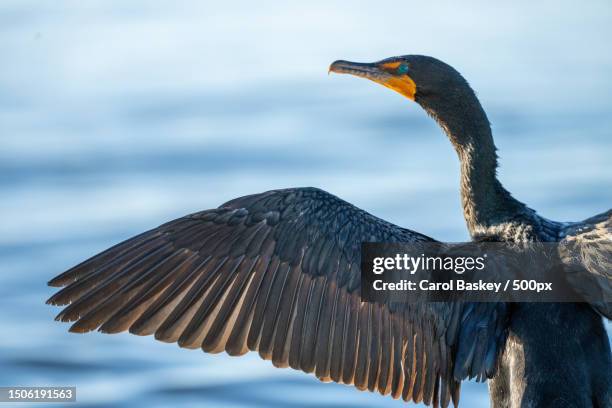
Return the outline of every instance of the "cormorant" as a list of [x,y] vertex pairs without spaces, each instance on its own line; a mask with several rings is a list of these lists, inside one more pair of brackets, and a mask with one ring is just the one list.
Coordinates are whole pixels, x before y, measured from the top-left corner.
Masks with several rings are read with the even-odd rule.
[[[472,239],[486,238],[506,242],[560,242],[560,256],[567,265],[567,277],[576,290],[588,297],[588,291],[602,291],[606,300],[612,298],[612,209],[580,223],[565,223],[550,221],[512,197],[496,177],[497,155],[488,118],[475,94],[465,79],[451,66],[431,57],[412,55],[392,58],[371,64],[335,61],[329,71],[365,77],[392,89],[418,103],[443,129],[457,152],[461,166],[460,190],[464,216]],[[570,303],[515,303],[510,306],[507,328],[509,336],[501,355],[498,370],[489,383],[493,407],[612,407],[612,363],[607,335],[600,314],[612,319],[612,303],[597,302],[591,305]],[[578,259],[569,254],[582,254]]]
[[[75,322],[69,330],[82,333],[96,329],[108,333],[128,331],[189,348],[240,355],[252,350],[278,367],[288,367],[314,373],[320,380],[352,384],[357,388],[442,407],[458,403],[461,380],[467,378],[490,379],[491,400],[494,407],[612,407],[612,366],[610,349],[601,316],[612,318],[610,303],[529,304],[464,303],[380,304],[360,300],[360,243],[365,242],[428,242],[434,239],[384,221],[324,191],[314,188],[291,188],[237,198],[218,207],[179,218],[116,245],[49,281],[50,286],[66,286],[47,301],[53,305],[68,305],[56,319]],[[384,85],[417,102],[440,124],[458,153],[461,164],[461,194],[465,218],[472,238],[493,237],[504,242],[561,241],[559,259],[566,264],[568,278],[578,292],[598,288],[608,299],[612,293],[609,246],[612,229],[612,210],[578,224],[548,221],[512,197],[497,180],[495,148],[486,114],[465,79],[449,65],[430,57],[411,55],[365,64],[336,60],[329,71],[362,76]]]

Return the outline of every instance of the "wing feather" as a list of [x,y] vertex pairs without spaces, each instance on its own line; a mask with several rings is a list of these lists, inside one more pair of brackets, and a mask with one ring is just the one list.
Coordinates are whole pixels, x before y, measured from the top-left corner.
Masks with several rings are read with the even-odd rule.
[[[459,379],[478,375],[495,360],[504,325],[499,323],[503,316],[495,305],[485,308],[440,304],[397,305],[363,302],[360,296],[360,244],[365,241],[396,242],[433,241],[428,237],[387,223],[321,190],[304,188],[272,191],[233,200],[216,209],[203,211],[175,220],[123,242],[89,259],[51,280],[50,286],[65,286],[47,301],[56,305],[68,305],[58,316],[58,320],[74,322],[70,331],[84,332],[96,329],[108,333],[126,331],[140,335],[154,334],[156,339],[212,353],[225,351],[233,356],[255,351],[278,367],[290,367],[313,373],[322,380],[352,384],[357,388],[445,407],[458,397]],[[482,321],[492,324],[495,330],[475,330]]]
[[586,300],[602,315],[612,320],[612,209],[604,213],[595,216],[582,222],[570,224],[562,232],[563,238],[560,242],[559,251],[560,257],[567,273],[567,279],[577,292],[583,295]]

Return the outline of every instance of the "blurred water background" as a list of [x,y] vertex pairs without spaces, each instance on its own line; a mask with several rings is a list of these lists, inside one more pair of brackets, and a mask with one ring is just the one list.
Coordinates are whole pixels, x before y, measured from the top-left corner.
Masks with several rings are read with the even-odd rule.
[[[327,76],[327,66],[337,58],[368,62],[397,54],[418,53],[433,55],[454,65],[472,84],[490,116],[501,158],[500,178],[514,195],[554,220],[578,220],[609,208],[612,201],[612,55],[608,49],[612,28],[612,5],[609,1],[419,2],[303,1],[299,2],[123,1],[54,2],[5,0],[0,5],[0,310],[0,385],[77,385],[79,406],[266,407],[402,406],[403,402],[356,391],[346,386],[321,383],[305,374],[275,368],[253,355],[237,358],[207,355],[131,335],[67,334],[67,325],[52,321],[58,309],[43,304],[53,290],[46,287],[46,280],[116,242],[178,216],[216,206],[236,196],[290,186],[321,187],[383,218],[442,240],[458,241],[468,239],[458,198],[458,163],[449,142],[418,106],[373,83],[344,76]],[[462,407],[488,407],[485,384],[464,384]]]

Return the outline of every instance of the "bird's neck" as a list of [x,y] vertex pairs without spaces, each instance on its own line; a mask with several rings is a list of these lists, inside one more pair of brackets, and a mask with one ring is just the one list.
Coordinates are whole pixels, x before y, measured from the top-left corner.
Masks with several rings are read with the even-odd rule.
[[483,137],[475,138],[467,144],[454,144],[460,161],[460,187],[463,212],[469,231],[473,235],[478,230],[486,229],[490,227],[510,220],[520,208],[519,204],[502,185],[496,175],[497,163],[496,150],[489,130],[487,134],[480,134]]
[[461,165],[461,171],[460,190],[464,216],[469,230],[472,235],[477,231],[505,222],[511,219],[524,205],[513,198],[496,177],[497,159],[496,150],[487,116],[470,88],[468,94],[457,97],[453,100],[446,100],[437,106],[431,106],[425,107],[429,114],[435,118],[447,135],[457,152]]

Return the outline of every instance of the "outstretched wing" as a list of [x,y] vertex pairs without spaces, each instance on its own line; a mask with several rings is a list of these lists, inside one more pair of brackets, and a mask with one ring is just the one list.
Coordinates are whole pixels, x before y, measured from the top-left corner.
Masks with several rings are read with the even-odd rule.
[[363,302],[360,298],[360,244],[365,241],[394,242],[434,241],[427,237],[381,220],[324,191],[309,187],[274,191],[238,198],[219,207],[180,218],[130,239],[84,262],[50,281],[51,286],[66,286],[49,299],[48,303],[67,306],[56,318],[62,321],[75,321],[70,331],[85,332],[96,329],[110,334],[126,330],[139,335],[154,334],[156,339],[210,352],[225,351],[234,356],[252,350],[279,367],[290,367],[313,373],[320,379],[355,385],[359,388],[446,407],[452,398],[457,402],[461,378],[476,376],[481,379],[493,373],[498,351],[504,339],[505,308],[503,304],[482,304],[440,303],[396,305]]
[[596,299],[590,302],[597,311],[608,319],[612,319],[612,209],[588,219],[582,222],[569,225],[563,232],[563,238],[560,243],[560,253],[561,259],[566,268],[568,281],[572,284],[576,291],[584,296],[587,300]]

